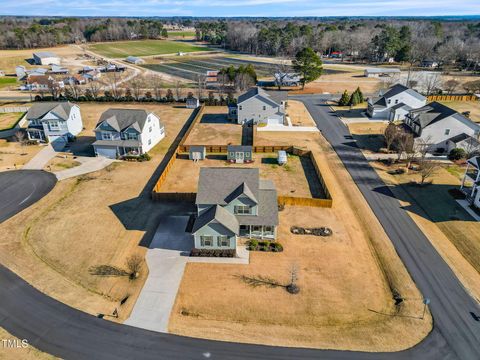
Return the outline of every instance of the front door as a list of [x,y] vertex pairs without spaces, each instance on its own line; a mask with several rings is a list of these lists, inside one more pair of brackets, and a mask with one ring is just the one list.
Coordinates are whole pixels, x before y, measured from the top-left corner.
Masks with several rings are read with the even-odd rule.
[[243,163],[244,161],[244,152],[236,152],[235,155],[235,159],[236,163]]

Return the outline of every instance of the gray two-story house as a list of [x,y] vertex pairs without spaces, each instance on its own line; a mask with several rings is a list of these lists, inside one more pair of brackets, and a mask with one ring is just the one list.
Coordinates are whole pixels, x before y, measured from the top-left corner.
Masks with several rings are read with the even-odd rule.
[[236,249],[238,237],[266,239],[272,240],[276,239],[277,226],[279,222],[278,217],[278,210],[277,193],[273,182],[260,179],[258,168],[201,168],[196,199],[197,216],[192,229],[196,249]]
[[79,106],[78,105],[68,102],[43,102],[32,105],[25,116],[27,121],[27,135],[30,140],[37,140],[41,142],[49,142],[55,150],[62,150],[70,139],[71,140],[82,131],[83,127],[82,119]]
[[235,121],[239,124],[257,124],[261,123],[272,124],[284,124],[286,120],[286,116],[287,92],[279,91],[272,91],[268,92],[258,87],[256,87],[239,96],[236,106],[229,107],[229,118]]
[[101,116],[94,131],[96,136],[96,141],[92,144],[96,155],[111,158],[116,158],[127,155],[141,155],[147,152],[165,137],[165,131],[164,126],[155,114],[141,109],[107,109]]

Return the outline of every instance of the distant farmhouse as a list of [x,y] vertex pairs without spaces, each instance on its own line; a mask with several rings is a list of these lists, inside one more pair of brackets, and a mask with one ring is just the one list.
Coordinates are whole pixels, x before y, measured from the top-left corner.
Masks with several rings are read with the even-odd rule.
[[35,64],[38,65],[60,65],[61,61],[61,58],[57,55],[52,52],[37,52],[33,53],[33,59]]
[[407,127],[411,130],[415,137],[416,141],[421,141],[428,146],[430,152],[447,153],[456,147],[477,146],[480,133],[480,126],[463,115],[448,107],[438,102],[432,102],[427,105],[417,109],[410,110],[406,116],[404,122]]
[[35,103],[28,111],[26,115],[27,125],[27,135],[30,140],[37,140],[41,142],[49,142],[55,150],[62,150],[66,144],[82,131],[83,127],[82,119],[79,107],[75,104],[68,102],[45,102],[43,103]]
[[239,124],[257,124],[261,123],[272,124],[285,124],[286,115],[287,93],[280,91],[274,91],[268,92],[256,86],[238,97],[237,104],[229,108],[229,118],[235,121]]
[[388,77],[395,74],[399,74],[401,73],[400,69],[396,68],[368,68],[364,70],[364,76],[367,77]]
[[287,73],[277,72],[274,74],[275,84],[277,86],[283,86],[290,87],[299,86],[300,82],[300,77],[298,74],[292,73]]
[[236,249],[238,237],[266,239],[272,240],[276,238],[277,226],[279,222],[278,215],[277,193],[273,182],[260,179],[259,168],[215,168],[201,167],[196,199],[197,217],[194,223],[192,232],[194,236],[195,249]]
[[94,150],[96,155],[114,159],[120,157],[127,155],[142,155],[150,150],[165,137],[165,129],[159,118],[153,113],[138,109],[109,109],[101,115],[94,131],[96,136],[96,140],[93,144]]
[[425,97],[414,90],[400,84],[396,84],[390,88],[385,92],[380,92],[378,97],[374,98],[369,98],[368,101],[367,116],[374,118],[382,118],[391,121],[403,120],[410,110],[424,106],[427,100]]

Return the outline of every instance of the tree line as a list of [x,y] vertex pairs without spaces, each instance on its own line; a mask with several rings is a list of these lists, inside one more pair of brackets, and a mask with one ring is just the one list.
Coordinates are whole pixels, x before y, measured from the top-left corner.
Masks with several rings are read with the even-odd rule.
[[392,59],[401,62],[418,63],[423,60],[434,60],[446,66],[450,65],[469,70],[480,70],[480,21],[459,21],[455,22],[426,20],[395,20],[349,19],[327,22],[301,19],[295,20],[268,20],[224,20],[196,22],[197,39],[224,46],[232,50],[261,55],[292,57],[304,48],[310,47],[320,54],[329,55],[335,52],[339,52],[355,61],[382,62]]
[[30,18],[4,17],[0,19],[0,49],[22,49],[27,48],[50,47],[65,44],[80,42],[117,41],[121,40],[144,39],[152,39],[169,36],[161,21],[146,19],[105,18]]

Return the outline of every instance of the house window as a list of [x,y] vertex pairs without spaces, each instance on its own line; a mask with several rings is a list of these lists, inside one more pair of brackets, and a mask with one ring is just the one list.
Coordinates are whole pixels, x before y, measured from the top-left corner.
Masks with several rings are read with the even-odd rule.
[[246,215],[251,214],[251,207],[247,205],[235,205],[234,208],[234,213],[238,215]]
[[111,140],[112,138],[112,134],[107,132],[102,132],[102,139],[105,140]]
[[151,139],[148,140],[148,145],[151,145]]
[[234,158],[235,157],[235,153],[233,152],[231,152],[229,153],[231,158]]
[[240,110],[242,110],[242,106],[240,104],[239,109]]
[[230,245],[230,238],[229,240],[228,236],[218,236],[217,239],[217,246],[220,247],[229,247]]
[[50,130],[57,130],[59,129],[59,125],[58,121],[51,121],[50,120],[49,125]]
[[253,233],[257,233],[257,234],[261,233],[262,229],[262,226],[256,225],[255,225],[251,227],[251,232]]
[[137,140],[138,137],[137,134],[131,133],[126,133],[125,136],[127,140]]
[[274,230],[273,226],[264,226],[264,233],[269,234],[273,234]]
[[207,235],[202,235],[204,236],[200,236],[200,242],[201,246],[213,246],[213,236]]
[[389,105],[391,103],[391,99],[389,99],[388,102]]
[[395,102],[395,104],[398,104],[398,99],[396,99]]
[[263,106],[263,110],[266,111],[266,106]]
[[149,127],[149,132],[152,132],[152,127]]
[[450,133],[450,129],[445,129],[445,131],[444,135],[449,135]]

